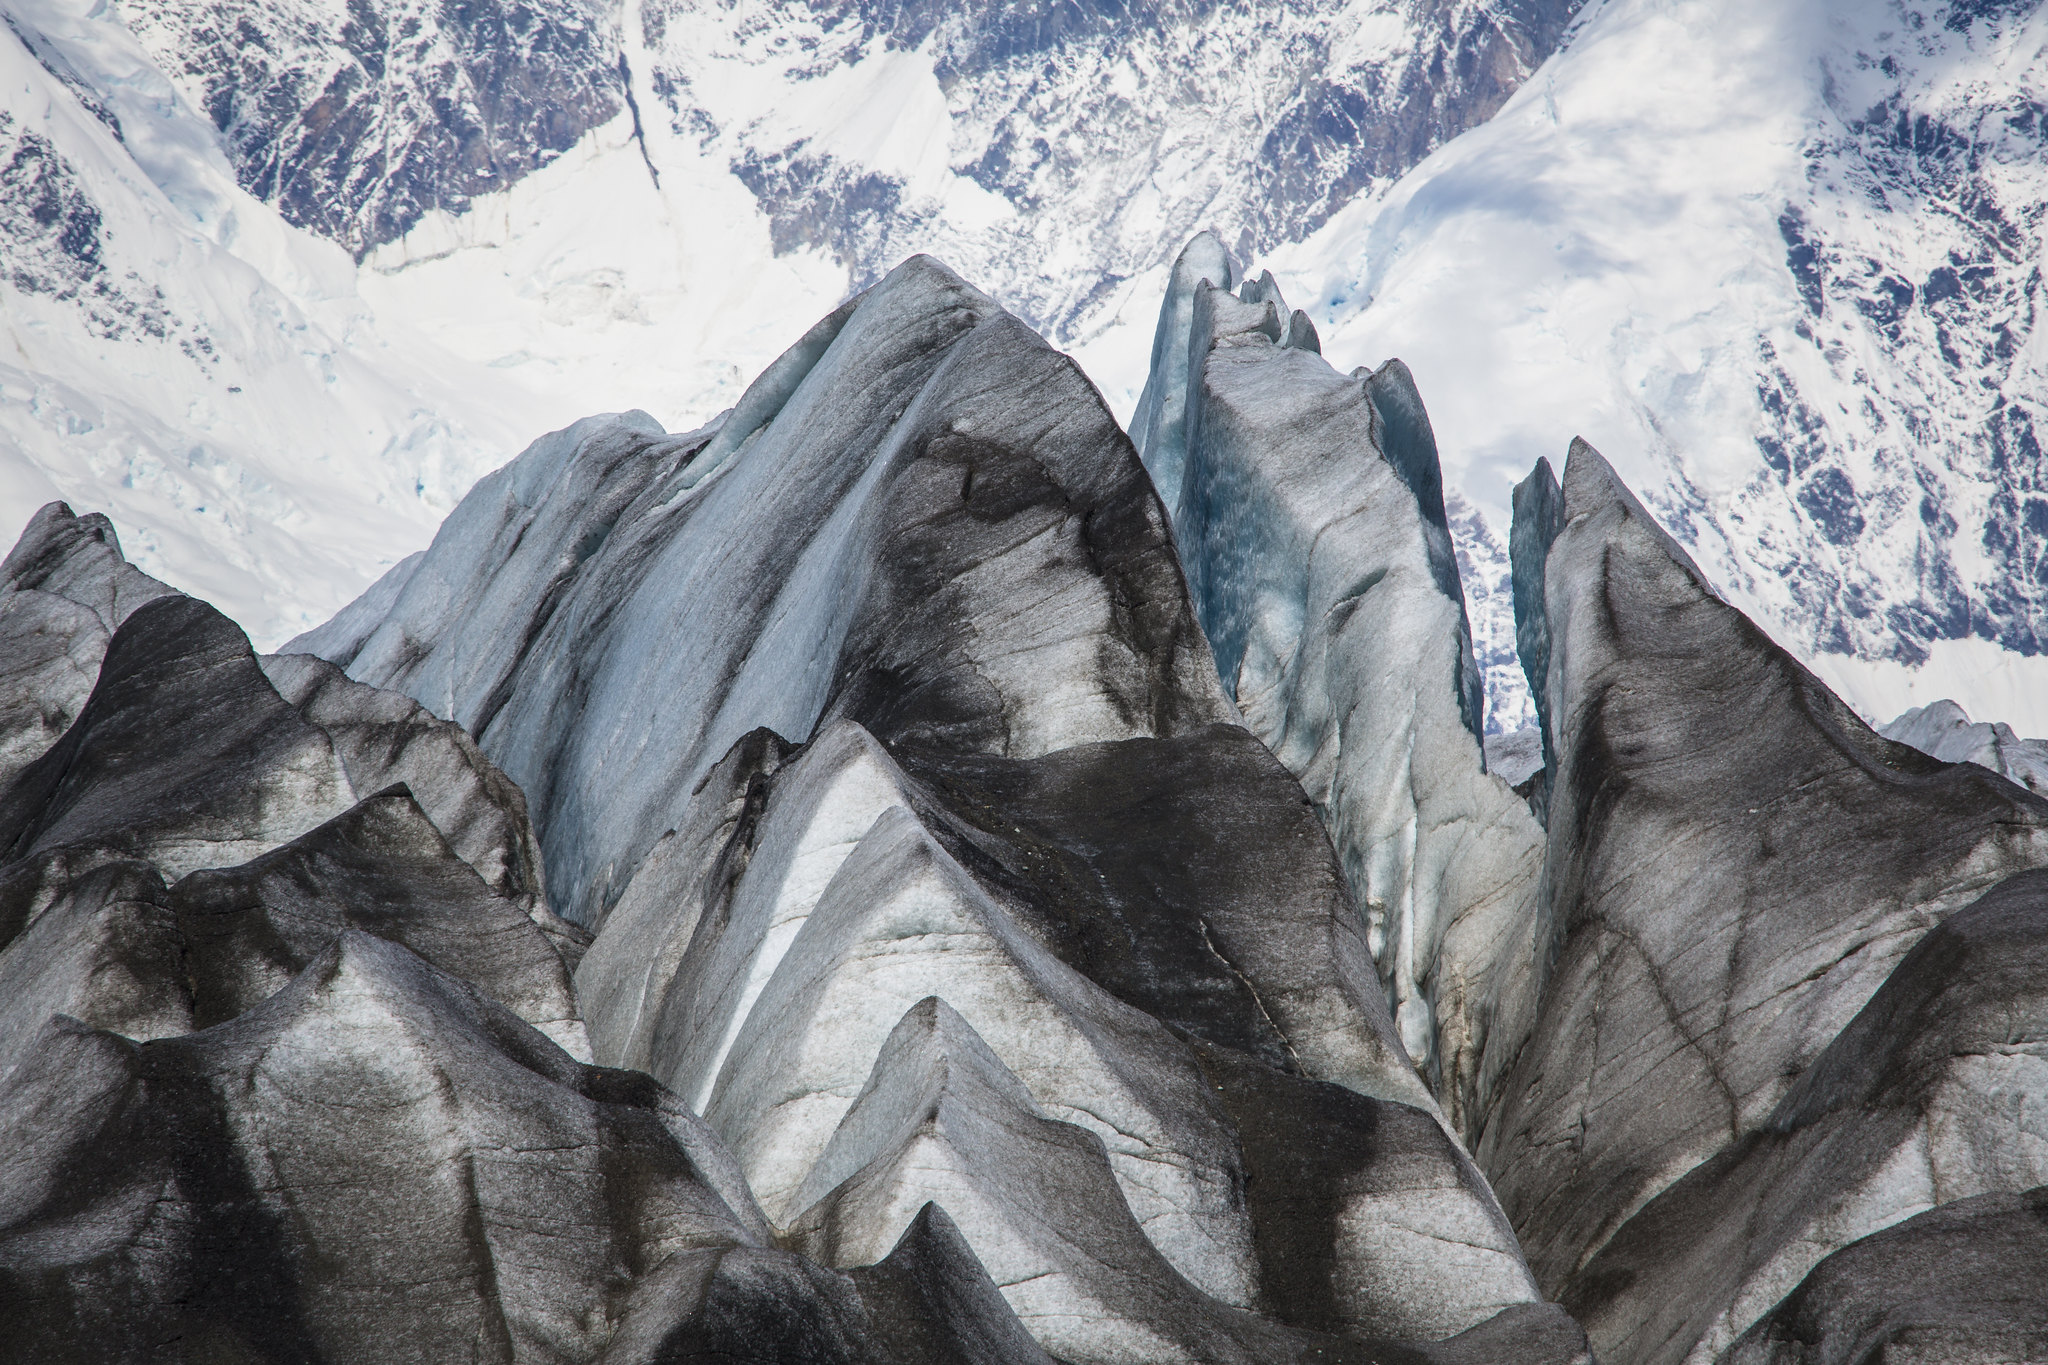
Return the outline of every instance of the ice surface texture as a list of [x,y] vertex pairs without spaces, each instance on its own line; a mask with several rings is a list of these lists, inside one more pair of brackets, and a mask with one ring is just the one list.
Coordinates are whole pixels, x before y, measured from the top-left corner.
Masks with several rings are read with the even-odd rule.
[[683,1360],[1045,1363],[942,1213],[926,1208],[854,1278],[779,1251],[732,1155],[698,1118],[648,1076],[593,1067],[569,972],[589,937],[547,911],[521,795],[453,725],[307,655],[259,660],[226,618],[127,569],[104,522],[50,507],[8,561],[11,618],[37,617],[66,659],[101,665],[87,701],[71,702],[69,670],[47,680],[49,699],[77,712],[53,744],[43,714],[9,711],[8,750],[29,757],[0,800],[0,1288],[7,1361],[265,1359],[673,1362]]
[[1542,832],[1521,799],[1485,769],[1479,734],[1483,705],[1426,411],[1398,360],[1371,374],[1340,375],[1315,352],[1306,319],[1288,313],[1269,275],[1230,294],[1232,268],[1219,242],[1203,235],[1177,261],[1154,348],[1155,370],[1133,423],[1142,457],[1174,513],[1177,546],[1224,684],[1254,732],[1304,784],[1334,841],[1407,1050],[1430,1078],[1460,1130],[1473,1137],[1493,1082],[1531,1028],[1538,946],[1533,939]]
[[[1774,1309],[1828,1253],[1949,1199],[2039,1186],[2042,1016],[2032,956],[2045,922],[2037,868],[2048,861],[2048,803],[1979,765],[1945,763],[1879,736],[1713,589],[1589,445],[1570,449],[1557,514],[1547,492],[1518,500],[1537,525],[1516,528],[1516,545],[1550,545],[1518,558],[1528,635],[1548,639],[1544,723],[1552,757],[1542,913],[1548,968],[1536,1031],[1503,1081],[1478,1150],[1546,1290],[1580,1312],[1604,1357],[1645,1361],[1713,1360],[1767,1313],[1779,1324],[1852,1311],[1889,1252],[1843,1262]],[[1988,1360],[2031,1319],[1987,1309],[1979,1344],[1948,1342],[1931,1360]],[[1741,1350],[1760,1350],[1781,1327],[1758,1327]]]
[[[1814,1359],[1870,1338],[1960,1363],[2031,1351],[2040,1298],[1985,1287],[1986,1269],[2037,1265],[2048,805],[2001,774],[1880,738],[1711,589],[1590,446],[1526,484],[1513,583],[1544,728],[1519,740],[1521,794],[1487,771],[1459,577],[1423,403],[1401,366],[1339,375],[1266,277],[1228,293],[1183,270],[1141,436],[1155,473],[1176,440],[1179,483],[1168,500],[1074,365],[936,262],[916,258],[821,321],[712,428],[672,437],[638,413],[557,431],[475,489],[430,548],[288,654],[259,659],[219,613],[127,571],[104,524],[48,508],[7,563],[0,618],[39,643],[5,679],[11,775],[0,808],[0,1358],[215,1357],[613,1362],[1585,1362],[1590,1338],[1611,1360]],[[1897,1292],[1924,1265],[1939,1299]]]
[[[1221,671],[1250,725],[1303,780],[1341,852],[1403,1035],[1494,1179],[1543,1287],[1579,1314],[1604,1359],[1670,1361],[1715,1359],[1834,1250],[1945,1201],[2039,1186],[2040,1026],[2030,946],[2046,922],[2034,868],[2048,861],[2048,806],[1986,768],[2024,778],[2031,748],[1948,704],[1903,716],[1892,732],[1957,763],[1941,763],[1878,736],[1715,592],[1591,447],[1574,444],[1561,488],[1545,461],[1518,487],[1511,551],[1518,640],[1539,715],[1525,805],[1481,772],[1460,699],[1463,644],[1455,581],[1431,573],[1432,480],[1395,458],[1377,373],[1342,377],[1297,343],[1268,279],[1228,292],[1235,270],[1217,241],[1197,239],[1177,263],[1134,432],[1175,518],[1176,541]],[[1514,939],[1472,953],[1457,934],[1474,873],[1506,865]],[[1993,1299],[1924,1329],[1953,1347],[1959,1320],[1982,1327],[1987,1350],[2034,1330],[2026,1313]],[[1809,1285],[1798,1322],[1853,1310],[1875,1268]],[[1426,856],[1450,797],[1477,828],[1439,862]],[[1459,1064],[1459,1044],[1476,1036],[1478,1065]],[[1413,862],[1354,855],[1392,845]]]
[[[545,439],[474,491],[421,561],[325,629],[294,643],[463,723],[527,790],[558,905],[598,935],[577,976],[599,1059],[647,1070],[701,1111],[730,1145],[769,1218],[816,1258],[846,1268],[878,1259],[935,1200],[1041,1344],[1066,1361],[1256,1360],[1300,1349],[1319,1333],[1432,1341],[1468,1331],[1538,1299],[1507,1224],[1398,1040],[1337,859],[1295,780],[1240,723],[1217,678],[1158,499],[1130,444],[1074,364],[940,265],[917,257],[819,323],[712,429],[672,438],[640,416],[591,421]],[[1312,1204],[1259,1187],[1253,1168],[1318,1173]]]

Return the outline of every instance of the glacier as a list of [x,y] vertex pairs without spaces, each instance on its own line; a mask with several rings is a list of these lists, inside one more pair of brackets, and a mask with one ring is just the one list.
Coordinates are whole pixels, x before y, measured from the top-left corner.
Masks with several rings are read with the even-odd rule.
[[[33,1304],[31,1347],[46,1353],[92,1315],[89,1258],[137,1236],[133,1222],[68,1222],[64,1163],[88,1160],[123,1209],[160,1172],[267,1165],[255,1195],[175,1174],[181,1233],[124,1259],[115,1333],[163,1331],[427,1360],[470,1333],[507,1359],[789,1359],[884,1359],[956,1333],[976,1360],[1247,1361],[1441,1340],[1472,1359],[1584,1360],[1583,1337],[1539,1292],[1498,1203],[1400,1044],[1330,842],[1295,780],[1234,718],[1137,453],[1075,365],[937,262],[917,257],[825,318],[713,429],[671,437],[643,414],[593,418],[541,440],[462,502],[432,546],[294,649],[260,659],[227,618],[190,596],[156,595],[119,624],[79,718],[0,795],[0,969],[30,983],[0,1101],[19,1172],[0,1222],[0,1281]],[[36,530],[94,572],[115,575],[112,535],[53,507]],[[304,1305],[260,1329],[210,1288],[244,1254],[268,1266],[254,1299]],[[350,1258],[390,1198],[415,1204],[403,1254]],[[891,1295],[920,1255],[948,1276],[907,1319]],[[138,783],[121,760],[150,716],[169,719]],[[126,1098],[169,1075],[192,1118]],[[137,1146],[111,1112],[175,1136]],[[88,1078],[67,1106],[47,1097],[65,1073]],[[420,702],[462,719],[476,750]],[[411,1288],[372,1308],[387,1275]]]
[[1511,638],[1508,490],[1531,459],[1583,433],[1607,450],[1719,584],[1875,722],[1947,697],[2027,733],[2048,733],[2039,702],[2032,470],[2038,464],[2042,24],[2031,6],[1891,0],[1791,15],[1755,4],[1732,15],[1685,0],[1144,5],[1114,23],[1093,8],[951,14],[843,3],[499,7],[267,5],[244,15],[193,1],[131,15],[73,0],[10,0],[8,33],[10,149],[9,293],[16,345],[0,391],[11,519],[57,496],[118,512],[142,567],[219,603],[269,646],[313,624],[414,549],[474,480],[532,438],[595,410],[647,409],[681,430],[730,407],[817,297],[853,292],[914,251],[937,251],[1078,357],[1124,417],[1147,374],[1153,307],[1177,247],[1204,226],[1283,280],[1343,369],[1401,354],[1436,403],[1449,518],[1495,734],[1534,723]]
[[0,663],[0,1131],[0,1358],[213,1357],[532,1361],[1151,1365],[1164,1361],[1795,1361],[1849,1346],[1987,1365],[2039,1338],[2047,801],[2003,773],[2031,752],[1950,704],[1904,718],[1899,733],[1985,761],[1950,762],[1879,734],[1733,604],[1587,441],[1519,483],[1507,582],[1538,725],[1490,738],[1430,408],[1407,365],[1339,371],[1270,275],[1234,282],[1220,240],[1197,238],[1165,295],[1135,444],[1075,363],[945,266],[917,256],[824,315],[714,423],[673,435],[645,413],[597,414],[543,437],[464,496],[432,542],[282,654],[260,654],[227,616],[131,567],[107,518],[46,506],[0,570],[0,631],[36,643]]
[[1520,796],[1486,770],[1486,701],[1473,647],[1429,416],[1401,362],[1344,376],[1319,356],[1313,325],[1288,309],[1270,273],[1231,291],[1233,272],[1221,242],[1204,234],[1182,251],[1160,314],[1153,375],[1137,408],[1138,449],[1172,517],[1178,553],[1226,690],[1250,727],[1305,786],[1336,847],[1405,1046],[1468,1137],[1476,1136],[1492,1087],[1533,1026],[1541,828]]

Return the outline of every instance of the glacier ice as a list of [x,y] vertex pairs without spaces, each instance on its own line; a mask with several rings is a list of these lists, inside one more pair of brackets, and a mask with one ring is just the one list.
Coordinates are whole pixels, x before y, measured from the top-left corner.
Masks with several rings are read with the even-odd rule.
[[[826,316],[721,423],[675,436],[641,413],[591,419],[542,439],[462,502],[432,546],[286,654],[259,657],[225,617],[126,570],[107,525],[52,507],[31,525],[0,600],[38,647],[10,682],[0,741],[22,764],[0,793],[0,1287],[36,1359],[178,1336],[211,1349],[432,1360],[473,1345],[506,1360],[1142,1365],[1158,1360],[1590,1361],[1787,1360],[1856,1332],[1971,1362],[2026,1338],[2033,1299],[1982,1288],[2001,1268],[2031,1275],[2030,1203],[2044,1178],[2039,987],[2048,804],[2007,776],[1880,737],[1724,599],[1588,444],[1527,479],[1489,602],[1514,602],[1540,726],[1487,737],[1457,536],[1471,513],[1443,485],[1429,416],[1403,364],[1339,374],[1269,274],[1242,281],[1214,241],[1196,244],[1160,317],[1160,369],[1133,447],[1075,367],[935,261],[915,260]],[[1901,723],[1921,744],[1995,762],[2009,735],[1934,707]],[[1897,1288],[1937,1255],[1938,1305]]]
[[11,1348],[37,1359],[83,1359],[78,1350],[144,1356],[175,1335],[286,1358],[308,1351],[355,1359],[443,1360],[483,1343],[503,1359],[596,1359],[611,1326],[601,1306],[627,1288],[635,1270],[694,1247],[759,1244],[760,1234],[721,1195],[745,1196],[693,1159],[707,1144],[695,1118],[658,1092],[575,1062],[508,1011],[385,940],[349,930],[276,995],[237,1019],[194,1033],[139,1043],[59,1016],[42,1029],[0,1090],[0,1127],[8,1132],[0,1269],[9,1282]]
[[1878,729],[1884,737],[1908,744],[1946,762],[1973,762],[2007,777],[2037,793],[2048,792],[2048,742],[2019,738],[2005,722],[1972,722],[1961,706],[1952,700],[1942,699],[1903,713]]
[[[60,741],[9,785],[0,899],[0,1295],[9,1304],[10,1353],[47,1361],[159,1356],[165,1339],[271,1357],[441,1361],[481,1343],[496,1359],[671,1362],[687,1348],[765,1364],[836,1343],[848,1365],[887,1358],[1043,1365],[1044,1359],[938,1209],[924,1209],[881,1263],[841,1276],[777,1249],[738,1162],[698,1117],[646,1075],[592,1067],[568,972],[586,939],[547,911],[520,795],[455,728],[308,655],[256,659],[235,627],[200,602],[159,592],[122,563],[103,520],[51,509],[25,536],[17,595],[89,603],[116,584],[148,599],[115,628],[97,684]],[[194,858],[230,860],[254,847],[255,858],[166,879]],[[44,718],[9,714],[9,741]],[[405,778],[355,801],[351,785]],[[339,801],[340,813],[302,833],[304,821]]]
[[1270,275],[1234,295],[1221,245],[1206,235],[1193,241],[1176,265],[1138,431],[1141,454],[1175,516],[1176,543],[1223,681],[1250,727],[1304,784],[1336,845],[1408,1053],[1423,1067],[1461,1132],[1477,1134],[1493,1083],[1531,1026],[1538,947],[1533,937],[1542,832],[1514,792],[1485,771],[1480,688],[1427,416],[1404,368],[1395,361],[1370,374],[1342,375],[1295,338]]
[[[1111,1245],[1143,1283],[1110,1292],[1092,1279],[996,1279],[1010,1305],[1055,1353],[1086,1361],[1145,1358],[1151,1336],[1207,1359],[1188,1331],[1256,1356],[1325,1331],[1421,1339],[1471,1331],[1537,1298],[1511,1232],[1401,1045],[1339,861],[1296,780],[1237,721],[1190,603],[1164,513],[1132,448],[1074,366],[935,262],[914,259],[824,320],[715,427],[673,438],[641,415],[591,420],[545,439],[476,489],[400,586],[300,641],[364,682],[399,688],[466,727],[526,790],[557,904],[596,935],[577,977],[596,1056],[648,1071],[696,1106],[729,1144],[768,1216],[829,1258],[881,1256],[932,1200],[995,1270],[1019,1235],[967,1205],[954,1174],[971,1156],[894,1160],[885,1143],[901,1094],[878,1061],[918,1002],[937,997],[1008,1074],[1047,1133],[1045,1188],[1115,1190],[1039,1211],[1067,1222],[1025,1239],[1036,1247]],[[1314,1141],[1378,1135],[1346,1168],[1341,1218],[1245,1202],[1240,1126],[1214,1098],[1253,1084],[1228,1059],[1304,1086],[1289,1102],[1348,1114]],[[1418,528],[1411,552],[1452,651],[1459,618]],[[1488,782],[1453,679],[1442,697],[1475,781]],[[1285,1255],[1308,1255],[1308,1297],[1262,1288]],[[873,1171],[873,1193],[819,1209],[859,1166]],[[1273,1161],[1315,1164],[1283,1131],[1263,1139]],[[1416,495],[1383,465],[1414,527]]]
[[1914,1353],[1930,1359],[2022,1359],[2038,1353],[2047,1328],[2036,1287],[2048,1278],[2048,1239],[2042,1232],[2043,1189],[1989,1195],[1954,1200],[1858,1242],[1823,1260],[1799,1286],[1731,1346],[1722,1358],[1732,1365],[1793,1365],[1827,1353],[1874,1346],[1891,1354]]
[[[2048,1085],[2048,995],[2042,985],[2048,961],[2048,872],[2034,870],[2011,877],[1925,934],[1759,1127],[1649,1203],[1585,1265],[1565,1300],[1608,1355],[1652,1364],[1704,1354],[1716,1359],[1828,1256],[1934,1206],[2048,1185],[2048,1141],[2041,1125]],[[1988,1331],[1971,1349],[1986,1352],[1997,1338]]]
[[0,726],[0,788],[58,741],[88,699],[113,631],[140,605],[172,590],[126,563],[111,523],[102,515],[75,516],[63,503],[51,503],[35,514],[0,568]]
[[[1565,465],[1560,523],[1546,555],[1519,558],[1525,577],[1538,568],[1548,651],[1546,723],[1554,752],[1544,885],[1549,971],[1535,1033],[1501,1086],[1501,1104],[1477,1148],[1543,1287],[1585,1313],[1598,1351],[1672,1362],[1723,1349],[1828,1251],[1934,1202],[1927,1163],[1957,1178],[1956,1193],[2040,1183],[2027,1168],[2026,1122],[1993,1096],[2031,1093],[2024,1056],[1987,1067],[1920,1065],[1986,1021],[2027,1018],[2031,986],[1960,966],[1957,953],[2021,954],[2036,903],[2024,871],[2048,861],[2048,807],[2025,789],[1970,764],[1946,764],[1879,736],[1739,611],[1728,605],[1590,445],[1575,441]],[[1985,1016],[1964,1003],[1973,980],[1985,990]],[[1940,1114],[1921,1139],[1910,1131],[1922,1112]],[[1549,518],[1543,498],[1530,497],[1528,517]]]

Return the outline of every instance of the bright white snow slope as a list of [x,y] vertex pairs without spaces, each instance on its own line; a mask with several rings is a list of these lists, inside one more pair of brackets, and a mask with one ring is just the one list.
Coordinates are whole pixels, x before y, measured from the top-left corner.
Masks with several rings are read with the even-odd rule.
[[[2048,11],[2034,5],[1762,0],[1608,0],[1582,14],[1580,31],[1491,121],[1440,150],[1379,201],[1358,204],[1268,264],[1322,326],[1325,352],[1343,367],[1399,356],[1411,367],[1437,429],[1447,479],[1505,541],[1510,489],[1540,455],[1557,464],[1575,433],[1596,444],[1733,599],[1876,721],[1948,695],[2027,734],[2048,733],[2042,435],[2048,435],[2048,349],[2040,330],[2048,188]],[[1466,573],[1482,647],[1494,646],[1489,682],[1502,698],[1500,561]]]
[[0,523],[12,537],[40,504],[61,497],[114,518],[129,556],[165,581],[223,604],[265,645],[323,618],[395,559],[421,546],[466,487],[524,440],[538,416],[512,389],[430,347],[394,341],[353,295],[354,265],[340,249],[288,227],[236,186],[206,124],[186,109],[108,9],[71,0],[11,1],[0,43],[0,232],[8,250],[0,271]]
[[38,506],[57,497],[113,517],[129,557],[156,577],[219,604],[265,649],[324,620],[400,558],[421,548],[469,485],[545,431],[597,410],[647,406],[675,425],[713,414],[846,288],[844,271],[813,253],[775,259],[766,216],[723,164],[699,165],[679,146],[657,190],[626,114],[595,130],[568,154],[459,217],[436,213],[360,267],[339,247],[291,225],[236,184],[219,136],[110,6],[87,0],[0,0],[0,431],[0,537],[10,541]]

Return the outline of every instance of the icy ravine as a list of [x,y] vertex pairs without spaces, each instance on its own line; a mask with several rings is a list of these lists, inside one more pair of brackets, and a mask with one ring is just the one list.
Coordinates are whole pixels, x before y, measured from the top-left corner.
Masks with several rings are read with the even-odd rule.
[[1401,354],[1432,401],[1450,484],[1501,533],[1509,523],[1508,490],[1534,460],[1581,434],[1598,444],[1719,585],[1874,722],[1946,696],[2030,734],[2048,732],[2042,644],[2041,437],[2048,372],[2039,323],[2048,298],[2048,17],[2039,6],[1901,1],[1796,7],[1611,0],[1585,13],[1573,40],[1490,121],[1437,153],[1379,201],[1354,204],[1306,242],[1270,253],[1267,263],[1318,321],[1327,351],[1344,367]]

